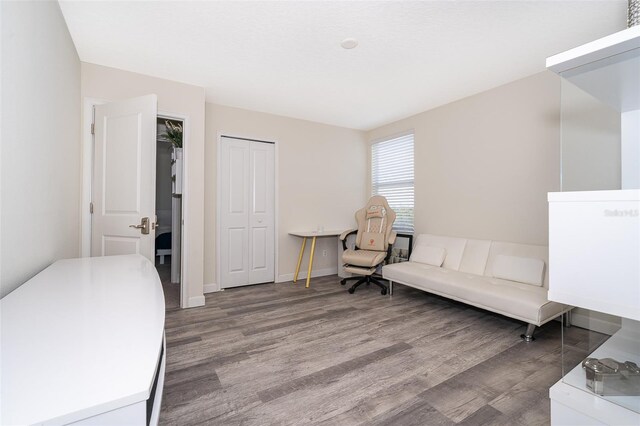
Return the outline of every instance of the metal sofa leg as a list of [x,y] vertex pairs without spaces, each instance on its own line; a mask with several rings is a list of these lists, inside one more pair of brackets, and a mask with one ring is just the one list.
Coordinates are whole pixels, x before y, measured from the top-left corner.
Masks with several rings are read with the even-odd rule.
[[389,295],[392,296],[393,294],[393,281],[389,280],[388,283],[389,281]]
[[563,314],[563,323],[566,328],[570,328],[571,326],[571,311],[569,310]]
[[534,337],[533,335],[536,327],[534,324],[529,324],[528,323],[527,328],[525,333],[521,335],[521,338],[526,342],[530,342],[536,339]]

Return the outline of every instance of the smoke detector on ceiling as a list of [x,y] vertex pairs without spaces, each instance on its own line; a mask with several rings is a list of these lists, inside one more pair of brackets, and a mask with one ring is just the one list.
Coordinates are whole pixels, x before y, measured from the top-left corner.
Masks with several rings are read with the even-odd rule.
[[345,49],[352,49],[358,46],[358,42],[356,39],[352,38],[346,38],[341,42],[341,46]]

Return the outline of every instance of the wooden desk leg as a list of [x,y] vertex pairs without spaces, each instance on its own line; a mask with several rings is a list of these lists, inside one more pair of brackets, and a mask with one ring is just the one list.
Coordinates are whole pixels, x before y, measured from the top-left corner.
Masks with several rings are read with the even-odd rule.
[[309,261],[308,273],[306,281],[306,288],[310,288],[310,283],[312,268],[314,255],[316,240],[316,236],[313,236],[312,241],[310,256]]
[[303,237],[303,240],[299,254],[297,265],[294,276],[293,282],[296,283],[298,278],[299,271],[305,248],[306,244],[307,237]]

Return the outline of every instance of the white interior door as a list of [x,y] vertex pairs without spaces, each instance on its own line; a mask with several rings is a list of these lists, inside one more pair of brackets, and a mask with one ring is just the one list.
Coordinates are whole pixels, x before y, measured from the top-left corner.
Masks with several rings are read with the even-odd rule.
[[157,102],[156,95],[148,95],[142,97],[95,106],[95,136],[92,193],[93,212],[92,217],[91,256],[103,256],[139,253],[154,262],[155,227],[156,130]]
[[250,209],[249,216],[249,284],[265,283],[274,281],[275,257],[275,237],[274,233],[275,223],[275,185],[274,144],[257,142],[250,142],[250,172],[249,205]]
[[274,281],[275,257],[275,181],[274,144],[225,137],[221,137],[220,178],[219,186],[220,194],[220,271],[221,287],[225,288]]
[[249,145],[247,141],[221,137],[221,180],[219,184],[221,197],[220,216],[221,223],[220,235],[221,288],[247,285],[249,281],[249,270],[248,266],[249,250],[248,246],[249,190]]

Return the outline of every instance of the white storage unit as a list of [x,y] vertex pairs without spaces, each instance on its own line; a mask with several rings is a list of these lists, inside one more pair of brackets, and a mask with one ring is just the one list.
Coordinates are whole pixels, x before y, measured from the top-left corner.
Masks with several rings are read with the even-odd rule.
[[627,190],[562,192],[549,194],[549,230],[550,284],[548,296],[550,300],[640,321],[640,190]]
[[154,425],[158,423],[164,380],[166,356],[164,336],[165,302],[161,283],[153,264],[142,255],[126,255],[62,260],[53,264],[1,300],[2,337],[0,425],[42,424],[133,425]]
[[[636,26],[547,59],[547,67],[562,76],[562,190],[567,192],[549,194],[549,242],[550,268],[549,299],[581,308],[588,314],[621,316],[621,328],[610,337],[593,333],[596,338],[587,341],[589,358],[611,358],[619,362],[630,361],[640,365],[640,26]],[[563,378],[550,389],[552,425],[640,425],[640,392],[628,391],[616,394],[610,391],[599,395],[588,388],[582,362],[576,363],[576,354],[582,355],[567,337],[571,333],[570,329],[563,332],[563,359],[574,359],[573,364],[563,363]]]
[[183,148],[172,148],[171,156],[172,162],[171,166],[172,186],[172,195],[182,195],[183,179]]

